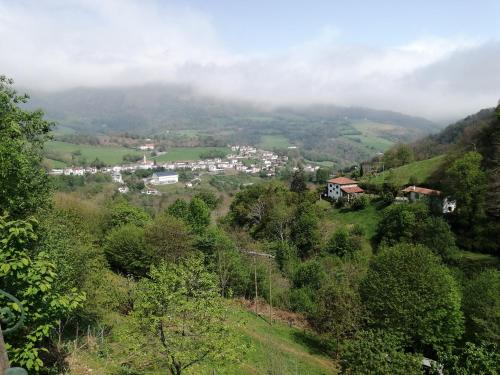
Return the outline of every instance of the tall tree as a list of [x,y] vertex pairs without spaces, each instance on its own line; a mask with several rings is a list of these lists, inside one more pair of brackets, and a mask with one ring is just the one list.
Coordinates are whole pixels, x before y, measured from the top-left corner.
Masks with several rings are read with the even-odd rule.
[[144,279],[140,282],[137,293],[137,299],[134,306],[134,315],[141,328],[156,338],[161,346],[155,345],[153,349],[154,353],[161,356],[172,375],[181,375],[187,369],[204,361],[214,362],[231,360],[235,358],[238,348],[228,324],[226,308],[220,294],[216,275],[210,273],[205,270],[202,257],[192,257],[176,265],[164,262],[152,268],[148,279]]
[[440,263],[440,259],[428,249],[420,245],[401,244],[384,250],[371,262],[366,278],[362,281],[361,294],[370,317],[371,323],[375,327],[396,332],[404,337],[406,346],[410,346],[419,352],[431,350],[438,351],[452,345],[456,339],[460,337],[463,332],[463,318],[461,310],[461,295],[458,285],[446,267]]
[[28,95],[18,95],[12,87],[13,81],[4,76],[0,76],[0,213],[8,211],[10,218],[21,218],[33,214],[47,205],[50,191],[47,173],[41,164],[42,159],[43,143],[47,138],[52,124],[44,120],[42,111],[26,111],[19,106],[28,101]]
[[302,193],[308,190],[307,188],[306,177],[303,169],[298,169],[298,170],[294,172],[292,178],[290,186],[290,191],[298,193]]

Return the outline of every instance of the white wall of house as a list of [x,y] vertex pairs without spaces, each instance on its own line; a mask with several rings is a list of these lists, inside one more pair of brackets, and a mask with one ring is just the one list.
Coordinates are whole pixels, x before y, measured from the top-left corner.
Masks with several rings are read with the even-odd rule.
[[331,199],[337,200],[345,195],[346,195],[341,189],[341,187],[353,187],[358,185],[356,184],[347,184],[343,185],[331,183],[328,183],[327,192],[328,197],[333,198]]

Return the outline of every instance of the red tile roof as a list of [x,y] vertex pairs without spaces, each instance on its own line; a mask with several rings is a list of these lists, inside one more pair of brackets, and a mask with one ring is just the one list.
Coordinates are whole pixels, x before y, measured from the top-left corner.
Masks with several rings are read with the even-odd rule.
[[337,184],[341,185],[352,184],[357,184],[357,182],[348,178],[344,177],[339,177],[332,179],[328,180],[329,183]]
[[353,186],[351,187],[341,187],[341,190],[348,194],[357,193],[363,193],[364,191],[363,189],[358,186]]
[[441,191],[437,190],[430,189],[421,187],[413,186],[409,186],[401,191],[404,193],[409,193],[414,192],[425,195],[441,195],[442,193]]

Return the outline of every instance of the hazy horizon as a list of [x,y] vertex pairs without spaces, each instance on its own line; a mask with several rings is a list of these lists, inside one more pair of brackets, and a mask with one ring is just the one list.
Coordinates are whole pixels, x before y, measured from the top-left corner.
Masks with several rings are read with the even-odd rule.
[[90,87],[129,86],[157,83],[190,85],[206,95],[275,105],[300,104],[330,104],[344,106],[357,106],[396,111],[440,121],[456,118],[496,104],[500,96],[500,31],[496,26],[495,15],[500,14],[500,4],[493,1],[467,2],[463,1],[423,2],[416,4],[402,4],[394,1],[344,3],[327,1],[303,2],[299,1],[253,2],[198,1],[178,2],[156,1],[106,1],[88,0],[12,1],[0,0],[0,47],[7,52],[0,55],[0,73],[14,79],[17,85],[30,90],[60,90],[82,86]]

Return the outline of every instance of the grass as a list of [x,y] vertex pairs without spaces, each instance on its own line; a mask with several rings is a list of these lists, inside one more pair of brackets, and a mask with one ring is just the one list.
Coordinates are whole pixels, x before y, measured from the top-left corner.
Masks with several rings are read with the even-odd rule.
[[380,216],[380,212],[374,204],[372,203],[362,210],[354,211],[347,209],[342,209],[332,208],[331,212],[330,217],[334,222],[344,226],[348,226],[357,224],[363,228],[365,234],[368,239],[372,238],[375,233]]
[[192,161],[200,159],[200,154],[206,152],[216,150],[225,152],[227,155],[230,151],[230,149],[226,147],[193,147],[187,148],[173,148],[167,149],[167,153],[154,158],[158,162],[186,161]]
[[58,141],[51,141],[46,143],[45,149],[50,153],[56,153],[65,160],[71,161],[71,155],[73,152],[80,151],[82,156],[90,162],[97,158],[108,164],[118,164],[122,162],[123,156],[127,154],[141,155],[143,154],[135,150],[124,147],[116,146],[111,146],[76,144]]
[[365,134],[361,135],[351,135],[345,136],[352,140],[359,139],[363,145],[373,149],[378,152],[382,152],[388,149],[394,144],[392,141],[379,137],[369,134]]
[[266,150],[272,150],[276,148],[281,149],[289,147],[291,145],[286,137],[279,135],[263,135],[260,140],[259,147]]
[[408,184],[411,177],[415,177],[418,183],[423,183],[438,169],[444,160],[444,154],[430,159],[415,162],[377,174],[379,175],[368,177],[363,179],[363,182],[366,182],[374,184],[383,184],[386,179],[388,179],[400,185],[404,185]]
[[[249,348],[242,351],[236,363],[229,363],[223,366],[217,366],[206,363],[186,369],[186,374],[194,375],[213,374],[221,375],[290,374],[326,375],[338,373],[336,363],[324,353],[316,337],[307,331],[289,326],[281,322],[276,322],[271,326],[262,317],[258,317],[253,313],[235,304],[231,303],[229,320],[239,336],[237,346]],[[75,353],[70,356],[71,369],[70,374],[78,374],[89,373],[98,374],[119,373],[120,363],[127,363],[127,354],[118,342],[110,342],[107,351],[97,348],[93,351],[82,350]],[[158,369],[140,372],[146,374],[164,374],[165,370]],[[119,324],[127,324],[121,318]],[[78,371],[85,368],[85,372]],[[117,337],[111,333],[111,337]]]
[[[82,155],[89,163],[97,158],[108,164],[113,165],[122,163],[124,155],[129,154],[142,156],[143,152],[124,147],[114,146],[75,144],[58,141],[49,141],[45,147],[49,156],[57,153],[57,159],[66,160],[66,163],[61,162],[53,164],[61,168],[65,164],[71,164],[71,155],[73,152],[80,151]],[[167,150],[167,153],[154,158],[159,162],[198,160],[201,153],[213,150],[218,150],[229,154],[229,149],[225,147],[193,147],[191,148],[171,148]],[[55,161],[50,159],[51,162]]]

